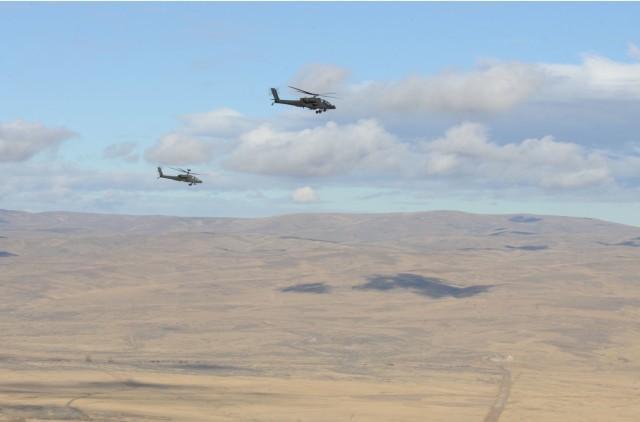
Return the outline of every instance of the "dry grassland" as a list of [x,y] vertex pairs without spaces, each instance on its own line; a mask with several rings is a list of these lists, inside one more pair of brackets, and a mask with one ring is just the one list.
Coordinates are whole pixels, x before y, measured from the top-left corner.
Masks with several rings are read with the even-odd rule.
[[35,214],[0,212],[0,421],[495,421],[636,421],[640,410],[640,229],[591,220],[529,216],[482,216],[448,213],[381,215],[298,215],[256,220],[105,216],[75,214]]

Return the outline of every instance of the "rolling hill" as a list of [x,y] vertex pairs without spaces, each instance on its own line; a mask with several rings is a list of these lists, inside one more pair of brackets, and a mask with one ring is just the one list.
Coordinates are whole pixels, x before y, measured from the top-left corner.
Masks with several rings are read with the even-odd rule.
[[19,420],[352,421],[534,421],[635,420],[640,411],[636,393],[640,366],[640,279],[640,229],[597,220],[535,215],[477,215],[446,211],[403,214],[301,214],[255,219],[43,213],[0,210],[0,420]]

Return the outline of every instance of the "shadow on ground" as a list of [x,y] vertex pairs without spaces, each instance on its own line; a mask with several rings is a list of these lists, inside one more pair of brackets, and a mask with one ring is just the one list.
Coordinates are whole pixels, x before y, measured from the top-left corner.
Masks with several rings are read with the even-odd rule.
[[539,245],[541,246],[535,245],[516,246],[512,246],[507,245],[505,248],[513,250],[534,251],[539,251],[549,249],[549,246],[545,245]]
[[303,284],[300,284],[287,287],[281,289],[282,292],[312,293],[317,294],[329,293],[330,287],[324,283],[307,283]]
[[510,218],[509,217],[509,221],[519,223],[533,223],[538,222],[543,220],[542,218],[527,216],[515,216]]
[[388,291],[396,289],[407,289],[412,291],[417,294],[434,298],[452,297],[459,298],[464,298],[474,296],[486,292],[494,286],[488,285],[478,285],[466,287],[456,287],[447,284],[445,280],[413,274],[398,274],[393,276],[389,276],[375,275],[370,277],[367,283],[352,287],[358,290],[367,290]]

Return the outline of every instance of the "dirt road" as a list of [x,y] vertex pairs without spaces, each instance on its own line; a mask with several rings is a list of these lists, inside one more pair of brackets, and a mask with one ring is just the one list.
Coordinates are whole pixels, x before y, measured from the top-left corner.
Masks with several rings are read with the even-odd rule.
[[505,360],[503,357],[493,356],[489,356],[486,360],[498,368],[502,371],[502,380],[499,391],[489,411],[484,420],[484,422],[497,422],[506,405],[511,390],[512,382],[511,372],[500,363]]

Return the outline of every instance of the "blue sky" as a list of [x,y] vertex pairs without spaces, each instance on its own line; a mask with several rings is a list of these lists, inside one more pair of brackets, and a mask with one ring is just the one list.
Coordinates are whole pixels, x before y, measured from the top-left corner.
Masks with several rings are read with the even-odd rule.
[[[103,213],[254,217],[302,212],[405,212],[449,209],[477,213],[532,213],[590,217],[640,226],[640,32],[637,21],[639,2],[406,2],[177,2],[49,3],[0,2],[0,39],[2,55],[0,70],[0,208],[38,212],[59,210]],[[288,84],[313,92],[337,92],[336,109],[322,114],[283,105],[271,105],[270,87],[278,87],[281,98],[298,98]],[[156,166],[190,168],[201,174],[204,184],[193,187],[157,177]]]

